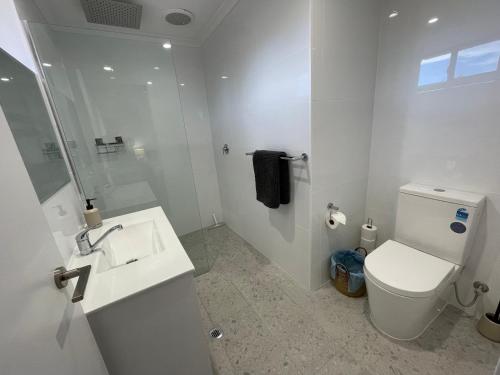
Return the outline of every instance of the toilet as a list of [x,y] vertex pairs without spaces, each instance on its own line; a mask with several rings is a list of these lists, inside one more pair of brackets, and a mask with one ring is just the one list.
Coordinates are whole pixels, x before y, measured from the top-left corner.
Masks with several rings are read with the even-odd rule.
[[483,195],[416,184],[410,184],[400,187],[394,240],[389,240],[378,247],[366,257],[364,268],[370,311],[371,320],[375,327],[386,335],[398,340],[411,340],[420,336],[439,315],[447,304],[452,284],[458,277],[464,266],[470,253],[474,236],[485,200]]

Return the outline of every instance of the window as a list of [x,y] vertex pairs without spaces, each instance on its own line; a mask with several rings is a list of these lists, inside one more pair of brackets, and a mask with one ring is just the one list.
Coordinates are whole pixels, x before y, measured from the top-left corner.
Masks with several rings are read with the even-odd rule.
[[455,74],[455,78],[466,77],[481,74],[493,72],[498,69],[500,54],[500,40],[475,46],[458,52]]
[[448,78],[448,71],[451,59],[452,53],[448,53],[446,54],[422,60],[420,64],[420,69],[419,80],[418,85],[419,87],[428,85],[447,82]]

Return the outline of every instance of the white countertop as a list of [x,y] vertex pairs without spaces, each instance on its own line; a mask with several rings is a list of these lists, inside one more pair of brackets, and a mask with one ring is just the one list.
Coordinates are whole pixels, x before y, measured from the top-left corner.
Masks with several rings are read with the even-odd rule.
[[161,207],[154,208],[119,216],[104,220],[101,228],[91,231],[90,239],[92,243],[106,230],[115,225],[122,224],[126,233],[127,226],[154,221],[159,238],[165,249],[155,254],[142,258],[138,261],[118,267],[99,273],[98,269],[104,255],[102,251],[98,251],[86,256],[73,255],[69,262],[68,269],[79,267],[90,264],[92,267],[84,298],[81,302],[84,312],[88,314],[120,300],[155,286],[172,280],[186,273],[194,273],[194,267]]

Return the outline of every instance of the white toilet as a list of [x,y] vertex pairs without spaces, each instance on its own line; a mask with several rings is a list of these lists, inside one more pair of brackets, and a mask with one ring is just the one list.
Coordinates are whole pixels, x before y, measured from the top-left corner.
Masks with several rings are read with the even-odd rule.
[[403,340],[412,340],[421,335],[446,306],[451,286],[461,271],[470,253],[474,236],[484,203],[485,197],[479,194],[436,188],[429,186],[410,184],[400,188],[395,234],[395,240],[388,240],[366,257],[364,268],[372,323],[383,333],[393,338]]

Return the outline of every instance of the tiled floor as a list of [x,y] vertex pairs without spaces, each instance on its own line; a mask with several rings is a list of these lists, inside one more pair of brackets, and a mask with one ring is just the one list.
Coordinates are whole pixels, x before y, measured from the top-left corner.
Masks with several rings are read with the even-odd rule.
[[378,333],[370,323],[367,315],[368,305],[366,299],[350,299],[339,294],[330,284],[315,292],[306,292],[289,279],[285,273],[276,267],[227,227],[207,232],[208,252],[215,262],[211,270],[197,278],[197,287],[205,330],[220,326],[224,332],[223,340],[209,340],[215,374],[297,374],[308,375],[347,374],[351,375],[436,374],[458,374],[491,375],[500,354],[500,345],[491,343],[478,334],[474,326],[474,321],[462,315],[458,310],[449,307],[421,338],[414,342],[395,342]]

